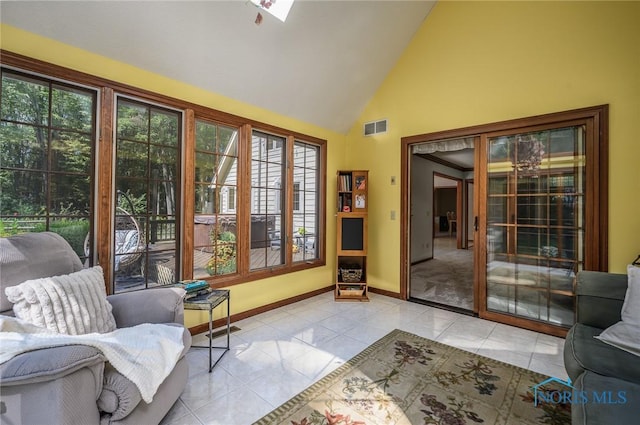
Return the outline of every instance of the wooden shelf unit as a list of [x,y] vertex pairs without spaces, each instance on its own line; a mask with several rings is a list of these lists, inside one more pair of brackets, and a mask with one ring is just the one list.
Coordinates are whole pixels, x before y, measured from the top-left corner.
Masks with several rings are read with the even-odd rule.
[[354,171],[337,171],[337,204],[336,208],[337,226],[337,252],[335,276],[335,301],[368,301],[367,268],[368,200],[368,171],[364,170]]

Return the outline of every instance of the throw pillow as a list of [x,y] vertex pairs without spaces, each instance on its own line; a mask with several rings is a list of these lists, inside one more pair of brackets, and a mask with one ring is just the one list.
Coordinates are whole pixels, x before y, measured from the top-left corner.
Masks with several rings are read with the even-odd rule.
[[640,268],[633,265],[628,265],[627,269],[628,281],[628,286],[625,297],[621,313],[622,321],[640,326]]
[[103,333],[110,332],[116,329],[116,324],[112,312],[112,307],[107,300],[103,272],[101,266],[97,266],[66,275],[30,280],[15,286],[6,288],[5,292],[10,302],[14,303],[13,310],[17,317],[38,326],[60,333],[75,335],[91,333]]
[[622,320],[606,329],[596,338],[608,344],[636,355],[640,357],[640,268],[632,265],[627,266],[628,282],[628,286],[622,308],[621,313]]

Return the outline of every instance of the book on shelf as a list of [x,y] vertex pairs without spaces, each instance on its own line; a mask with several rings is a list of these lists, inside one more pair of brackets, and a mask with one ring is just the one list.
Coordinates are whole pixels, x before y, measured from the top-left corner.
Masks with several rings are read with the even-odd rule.
[[339,191],[346,192],[352,191],[351,190],[351,175],[349,174],[341,174],[339,180]]

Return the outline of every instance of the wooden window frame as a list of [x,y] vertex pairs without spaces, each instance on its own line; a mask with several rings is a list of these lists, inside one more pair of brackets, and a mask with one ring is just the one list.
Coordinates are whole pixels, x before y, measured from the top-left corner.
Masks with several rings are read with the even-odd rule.
[[[87,176],[90,181],[89,192],[89,212],[86,216],[88,223],[88,238],[85,242],[85,251],[89,254],[80,258],[81,262],[86,260],[93,266],[95,206],[95,185],[96,179],[95,160],[97,153],[96,143],[99,111],[100,106],[98,89],[65,79],[27,71],[9,66],[1,62],[2,67],[0,77],[6,73],[19,78],[31,79],[47,87],[49,91],[48,97],[49,103],[47,114],[47,125],[6,120],[5,123],[43,128],[47,134],[47,144],[45,158],[51,158],[53,154],[53,138],[52,134],[56,131],[69,132],[68,128],[57,128],[52,124],[53,90],[56,87],[80,91],[91,97],[93,108],[91,122],[91,133],[86,133],[89,137],[91,145],[89,158],[90,166]],[[51,230],[51,222],[57,218],[75,219],[80,217],[71,215],[56,215],[52,212],[51,197],[52,178],[57,175],[70,175],[69,171],[52,170],[47,162],[42,170],[37,170],[46,176],[46,185],[47,189],[45,194],[46,204],[44,214],[25,215],[19,217],[34,218],[44,218],[46,232]],[[86,134],[76,130],[71,132]],[[10,172],[13,168],[7,168]],[[27,172],[33,172],[28,168]]]
[[[288,150],[291,149],[289,141],[286,136],[263,131],[253,127],[250,139],[246,141],[247,145],[246,167],[248,178],[245,185],[250,191],[250,196],[246,204],[249,217],[248,223],[252,223],[254,216],[263,217],[267,226],[267,217],[271,215],[279,218],[280,224],[279,228],[281,244],[279,250],[280,254],[279,263],[275,264],[268,264],[270,247],[254,248],[264,250],[264,263],[249,266],[248,272],[253,273],[261,270],[286,266],[290,261],[289,245],[290,237],[286,229],[290,219],[289,208],[289,181],[290,167],[288,167]],[[276,182],[280,182],[279,191],[282,195],[274,197],[277,202],[277,209],[274,201],[274,212],[269,214],[269,190],[273,188]],[[258,156],[254,152],[254,138],[264,139],[264,145],[260,141]],[[269,152],[278,149],[283,149],[279,158],[273,158]],[[254,177],[254,163],[258,164],[258,182]],[[246,231],[251,236],[247,239],[253,241],[252,224]],[[262,194],[263,190],[265,198],[262,206],[262,195],[256,198],[255,193]],[[261,176],[263,168],[266,172],[266,178]],[[254,207],[258,207],[258,212],[253,211]],[[268,237],[268,228],[267,233],[263,236]],[[267,179],[274,178],[273,182]],[[270,170],[275,172],[270,175]]]
[[[180,260],[183,256],[181,232],[182,210],[184,203],[183,194],[181,189],[182,173],[182,149],[184,133],[183,129],[184,121],[184,111],[163,105],[149,102],[117,93],[114,98],[115,120],[114,124],[115,132],[115,147],[113,155],[117,158],[120,151],[119,143],[131,143],[125,138],[119,138],[117,132],[119,109],[121,103],[143,108],[149,111],[149,122],[153,112],[160,113],[175,114],[177,118],[177,143],[175,147],[159,144],[150,138],[150,128],[147,129],[148,140],[144,141],[135,141],[135,143],[145,145],[149,150],[153,147],[163,146],[171,149],[175,148],[176,153],[175,172],[175,196],[177,200],[176,210],[174,215],[175,237],[175,249],[155,251],[150,249],[147,243],[143,244],[145,248],[141,251],[144,258],[142,266],[147,271],[154,266],[149,259],[154,252],[169,252],[174,251],[176,260],[173,272],[180,276],[182,266]],[[119,179],[124,182],[141,182],[148,187],[154,182],[161,181],[150,174],[151,158],[150,152],[146,158],[149,175],[142,177],[128,177],[115,175],[113,186],[109,195],[115,196]],[[152,216],[148,204],[152,202],[151,195],[147,200],[147,207],[144,213],[129,212],[142,224],[148,224],[144,238],[153,244],[152,223]],[[147,272],[144,277],[144,290],[158,285],[154,281],[150,287],[149,276]],[[115,276],[111,285],[114,294],[117,284]],[[114,169],[110,172],[115,173],[118,164],[114,164]],[[117,205],[114,205],[114,213]],[[113,267],[112,263],[109,268]]]
[[[304,233],[301,237],[297,236],[297,241],[293,241],[297,244],[298,252],[302,251],[302,257],[296,260],[297,263],[303,263],[309,261],[316,261],[319,257],[316,234],[315,229],[320,229],[320,225],[319,220],[322,214],[321,207],[322,202],[319,192],[321,186],[319,180],[320,173],[321,149],[317,145],[313,145],[303,140],[296,139],[291,141],[292,147],[290,151],[289,167],[291,176],[291,219],[289,227],[293,235],[300,235],[300,227],[304,228]],[[296,163],[296,158],[300,154],[295,151],[300,148],[308,149],[311,145],[316,152],[312,155],[316,160],[315,168],[309,167],[306,162],[307,158],[306,151],[303,156],[304,160],[302,165]],[[317,187],[310,190],[307,186],[307,178],[313,169],[315,175]],[[315,193],[315,209],[312,213],[310,207],[308,193]],[[304,170],[302,179],[295,175],[302,170]],[[309,218],[315,218],[313,225],[307,224],[312,220],[306,220]],[[302,227],[295,224],[302,219]],[[296,201],[299,205],[296,209]],[[310,249],[308,243],[312,244]]]
[[[249,174],[245,161],[249,153],[252,128],[270,134],[283,136],[291,146],[297,140],[316,145],[320,148],[320,166],[318,188],[319,192],[317,246],[318,258],[302,262],[292,263],[290,254],[284,265],[250,272],[245,255],[239,255],[237,263],[238,274],[207,278],[212,287],[225,287],[326,265],[326,193],[327,141],[319,138],[157,93],[0,49],[0,64],[19,72],[35,74],[50,79],[56,79],[98,90],[99,105],[98,141],[95,151],[96,173],[94,212],[96,249],[94,259],[97,264],[111,264],[113,260],[111,244],[111,212],[113,208],[113,151],[115,124],[115,96],[125,96],[172,109],[183,110],[183,117],[182,173],[180,183],[183,189],[181,235],[182,279],[191,279],[193,268],[193,257],[184,253],[193,252],[193,220],[184,219],[194,215],[194,202],[189,198],[194,189],[193,175],[195,140],[195,118],[216,122],[222,125],[240,128],[238,152],[239,160],[239,172],[243,179],[239,180],[236,200],[239,228],[243,236],[238,238],[238,253],[244,253],[249,248],[248,233],[250,213],[241,207],[250,201],[250,188],[246,184]],[[292,185],[290,181],[286,191],[288,215],[292,214]],[[106,289],[110,294],[113,278],[109,270],[105,268]],[[292,173],[288,168],[286,177],[292,180]]]
[[[240,143],[241,127],[233,126],[210,119],[195,116],[194,111],[190,110],[186,113],[188,129],[193,131],[187,131],[188,139],[193,135],[193,149],[187,149],[185,154],[187,159],[185,169],[186,176],[185,181],[186,192],[185,207],[189,209],[189,214],[185,216],[185,226],[194,234],[185,241],[190,246],[184,250],[183,261],[183,278],[194,278],[194,256],[195,251],[201,249],[203,245],[201,233],[197,239],[195,235],[196,225],[192,219],[196,217],[195,202],[191,202],[187,205],[187,200],[194,199],[196,184],[196,177],[195,170],[197,153],[203,153],[211,157],[216,156],[219,158],[234,158],[236,162],[236,186],[227,186],[216,181],[216,186],[225,187],[229,189],[233,188],[235,192],[235,209],[227,214],[218,212],[214,204],[212,214],[197,213],[200,215],[211,215],[216,217],[233,214],[236,222],[236,246],[235,251],[236,271],[209,277],[195,276],[199,279],[219,279],[223,277],[233,276],[238,274],[241,241],[239,240],[237,228],[240,222],[238,218],[238,186],[242,172],[242,164],[240,164]],[[211,150],[196,149],[197,123],[201,123],[217,127],[216,138],[220,127],[233,130],[237,132],[238,145],[234,155],[228,155],[217,151],[217,145]],[[213,253],[217,248],[218,242],[210,241],[210,247]],[[215,198],[214,203],[223,202],[223,194],[221,189],[219,197]]]

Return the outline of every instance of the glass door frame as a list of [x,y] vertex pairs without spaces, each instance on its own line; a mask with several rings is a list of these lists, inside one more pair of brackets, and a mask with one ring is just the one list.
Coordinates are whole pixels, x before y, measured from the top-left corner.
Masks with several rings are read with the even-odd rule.
[[[600,111],[594,115],[579,116],[579,114],[567,113],[552,114],[545,119],[535,120],[529,123],[525,122],[520,126],[481,134],[479,148],[477,152],[477,173],[480,184],[477,195],[478,239],[480,249],[477,253],[476,263],[477,267],[476,273],[479,289],[479,317],[486,319],[559,336],[565,336],[569,326],[556,325],[548,322],[538,321],[506,313],[488,310],[488,283],[487,278],[488,250],[488,218],[487,214],[488,192],[488,142],[495,137],[508,136],[526,133],[580,126],[584,127],[585,161],[584,219],[584,259],[582,270],[606,270],[608,264],[606,242],[607,193],[603,183],[606,179],[607,159],[607,146],[603,141],[602,118],[600,114],[607,111]],[[575,292],[573,296],[575,306]]]
[[486,161],[486,135],[501,132],[522,133],[525,129],[545,126],[558,127],[566,127],[568,123],[580,123],[585,125],[586,160],[585,229],[584,270],[608,271],[608,104],[590,107],[463,128],[402,137],[401,168],[401,209],[400,298],[407,300],[410,271],[410,239],[409,235],[410,223],[410,162],[412,146],[421,143],[445,139],[468,137],[476,137],[485,141],[476,144],[475,155],[474,226],[475,259],[474,284],[477,292],[479,304],[478,314],[483,318],[553,335],[565,336],[568,329],[506,315],[486,311],[486,292],[482,295],[482,288],[486,291],[487,221],[485,212],[487,195],[486,180],[487,165]]

